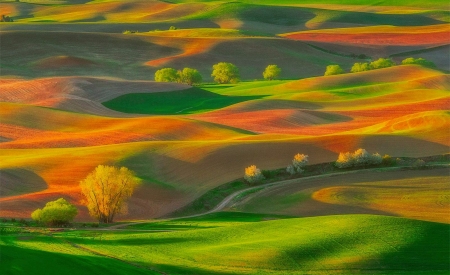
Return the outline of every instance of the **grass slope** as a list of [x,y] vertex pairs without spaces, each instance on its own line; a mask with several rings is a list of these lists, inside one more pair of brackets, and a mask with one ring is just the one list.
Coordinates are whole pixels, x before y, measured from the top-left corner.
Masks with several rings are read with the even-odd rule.
[[448,168],[432,170],[404,171],[380,171],[360,173],[350,173],[331,177],[305,178],[282,185],[272,187],[250,195],[234,207],[235,209],[260,213],[267,213],[306,216],[337,214],[366,213],[381,213],[423,220],[449,223],[450,194],[447,189],[448,173]]
[[[13,236],[2,236],[2,254],[18,247],[33,250],[35,254],[27,253],[32,257],[36,257],[38,251],[47,251],[52,248],[53,243],[67,240],[105,255],[113,256],[125,261],[171,274],[306,274],[340,274],[344,273],[361,274],[410,274],[414,272],[424,274],[446,274],[449,270],[449,225],[391,217],[364,215],[347,215],[255,222],[248,222],[215,228],[158,233],[136,232],[101,232],[71,231],[54,234],[54,239],[44,236],[37,236],[26,240]],[[43,255],[49,255],[44,253],[34,267],[37,271],[44,268]],[[197,223],[211,224],[219,221],[212,216]],[[76,258],[77,248],[73,246],[65,255]],[[67,270],[67,266],[57,264],[58,270]],[[15,258],[18,264],[26,258]]]

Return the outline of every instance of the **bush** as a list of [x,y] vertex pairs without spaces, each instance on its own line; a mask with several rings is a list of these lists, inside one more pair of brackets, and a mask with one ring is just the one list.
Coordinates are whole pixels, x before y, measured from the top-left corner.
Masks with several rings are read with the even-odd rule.
[[174,26],[170,26],[169,29],[170,30],[176,30],[178,29]]
[[13,217],[11,220],[12,223],[15,223],[16,221],[15,217],[14,219]]
[[371,155],[364,149],[360,148],[353,153],[348,152],[344,153],[340,153],[338,159],[335,163],[336,167],[341,168],[358,167],[362,167],[374,165],[378,165],[382,163],[382,156],[377,153]]
[[179,77],[178,73],[175,69],[171,68],[162,68],[164,69],[157,70],[155,73],[155,81],[160,82],[177,82],[179,81]]
[[344,70],[338,65],[330,65],[326,67],[326,70],[324,76],[335,75],[343,74],[344,72]]
[[354,63],[354,64],[351,69],[351,72],[354,73],[359,72],[368,71],[370,70],[370,66],[369,63]]
[[378,69],[390,67],[394,66],[395,64],[391,59],[379,58],[379,59],[370,63],[370,69]]
[[213,65],[213,70],[211,75],[214,79],[214,81],[220,84],[231,83],[236,83],[240,81],[240,77],[239,70],[234,64],[231,63],[221,62],[220,63]]
[[185,68],[181,71],[179,71],[177,72],[180,82],[183,83],[190,85],[199,84],[202,82],[202,77],[198,70],[190,68]]
[[254,165],[248,166],[250,167],[245,168],[245,173],[244,178],[247,182],[252,183],[256,183],[262,181],[264,178],[263,174],[262,174],[260,169],[259,169]]
[[43,223],[47,225],[54,225],[58,226],[67,224],[72,221],[78,212],[77,208],[62,198],[55,201],[48,202],[44,208],[35,210],[31,215],[32,219],[40,223]]
[[265,79],[272,80],[278,78],[281,72],[281,69],[276,65],[268,65],[263,73],[264,80]]
[[292,165],[289,165],[286,170],[286,171],[292,175],[297,174],[304,172],[303,168],[308,164],[308,155],[301,154],[297,153],[299,154],[295,155],[293,160],[292,161]]
[[402,65],[414,64],[423,66],[428,67],[435,68],[436,66],[434,63],[423,58],[418,58],[416,59],[412,57],[408,58],[407,58],[402,61]]

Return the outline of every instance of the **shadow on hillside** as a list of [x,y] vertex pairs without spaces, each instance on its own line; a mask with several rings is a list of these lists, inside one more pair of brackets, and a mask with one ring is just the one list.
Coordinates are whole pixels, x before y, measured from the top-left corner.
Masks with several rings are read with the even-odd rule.
[[136,267],[121,261],[109,258],[96,256],[76,255],[77,249],[73,247],[73,255],[66,251],[64,253],[50,252],[7,245],[2,245],[0,251],[0,256],[2,264],[0,264],[0,274],[19,275],[19,274],[52,275],[69,274],[73,275],[100,274],[120,275],[125,274],[159,274],[146,269]]
[[[450,260],[449,256],[450,248],[450,226],[446,224],[435,223],[431,222],[424,222],[420,224],[421,230],[414,233],[415,239],[409,240],[409,244],[403,245],[387,240],[387,244],[389,252],[381,252],[376,248],[364,250],[360,253],[354,252],[355,256],[347,255],[346,251],[350,251],[360,249],[372,245],[369,238],[371,237],[366,231],[350,230],[343,235],[333,236],[329,238],[310,243],[307,245],[286,251],[287,255],[300,266],[311,266],[315,269],[326,270],[358,270],[363,273],[366,272],[372,272],[370,274],[408,274],[412,273],[429,274],[447,274],[450,270]],[[387,229],[384,230],[386,235],[393,234]],[[338,253],[344,255],[348,256],[339,257]],[[408,236],[405,235],[404,238],[408,240]]]

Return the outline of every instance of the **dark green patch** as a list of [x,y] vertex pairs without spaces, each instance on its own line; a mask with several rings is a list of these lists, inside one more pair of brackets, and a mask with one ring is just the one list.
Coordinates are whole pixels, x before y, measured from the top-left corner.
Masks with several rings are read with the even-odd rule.
[[122,112],[127,113],[150,114],[165,115],[188,114],[205,112],[222,108],[238,103],[261,98],[260,96],[225,96],[214,93],[195,87],[185,90],[169,92],[147,93],[136,93],[123,95],[103,103],[103,105],[111,109]]

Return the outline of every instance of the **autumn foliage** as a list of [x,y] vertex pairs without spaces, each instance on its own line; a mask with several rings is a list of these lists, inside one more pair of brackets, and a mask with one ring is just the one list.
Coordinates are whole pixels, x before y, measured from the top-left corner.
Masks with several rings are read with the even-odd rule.
[[132,171],[125,167],[117,168],[119,167],[99,165],[95,170],[88,175],[85,179],[80,182],[82,192],[85,198],[84,202],[88,209],[91,216],[103,223],[112,223],[115,215],[126,211],[126,201],[133,193],[139,182]]

